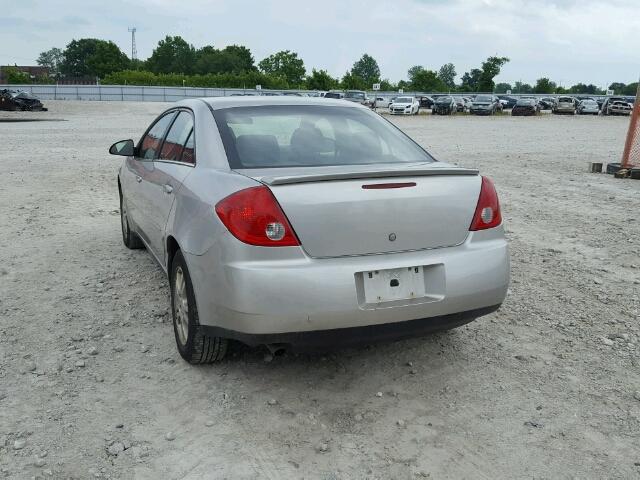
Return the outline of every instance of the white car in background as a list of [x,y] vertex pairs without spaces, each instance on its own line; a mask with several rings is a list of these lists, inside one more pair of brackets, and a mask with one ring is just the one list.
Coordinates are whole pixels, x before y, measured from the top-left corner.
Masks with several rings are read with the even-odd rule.
[[389,108],[389,107],[391,103],[392,99],[378,96],[380,97],[375,97],[375,108]]
[[405,115],[418,114],[420,108],[419,101],[415,97],[407,96],[399,96],[392,101],[389,106],[389,112],[392,114],[403,114]]

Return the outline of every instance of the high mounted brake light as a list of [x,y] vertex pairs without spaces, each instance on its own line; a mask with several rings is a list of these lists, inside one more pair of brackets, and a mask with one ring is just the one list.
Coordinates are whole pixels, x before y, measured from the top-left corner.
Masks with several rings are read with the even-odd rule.
[[473,219],[469,228],[470,231],[475,231],[493,228],[499,226],[502,222],[501,214],[498,196],[493,183],[489,178],[483,176],[481,188],[477,205]]
[[272,192],[265,186],[256,186],[239,191],[221,200],[215,207],[217,215],[230,232],[239,240],[247,244],[266,247],[285,246],[296,246],[300,244],[294,231]]

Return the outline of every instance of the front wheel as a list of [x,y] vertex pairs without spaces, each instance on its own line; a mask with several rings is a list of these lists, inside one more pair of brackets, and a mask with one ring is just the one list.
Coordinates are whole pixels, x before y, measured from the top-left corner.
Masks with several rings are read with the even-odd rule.
[[175,338],[178,350],[183,359],[192,364],[214,363],[223,359],[227,350],[228,340],[220,337],[210,336],[204,333],[200,325],[193,287],[187,266],[182,253],[178,251],[171,262],[170,279],[172,313]]

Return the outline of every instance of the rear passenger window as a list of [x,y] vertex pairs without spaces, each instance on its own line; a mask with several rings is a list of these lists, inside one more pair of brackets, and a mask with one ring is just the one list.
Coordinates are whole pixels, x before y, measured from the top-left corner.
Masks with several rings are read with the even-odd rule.
[[146,159],[156,159],[161,147],[163,137],[167,129],[175,115],[175,112],[171,112],[164,116],[157,121],[145,136],[142,141],[140,148],[139,157]]
[[181,161],[187,163],[191,164],[195,164],[194,138],[193,130],[192,129],[185,144],[182,154]]
[[173,161],[180,161],[186,141],[190,135],[193,128],[193,122],[191,114],[182,110],[176,118],[167,134],[160,154],[159,159]]

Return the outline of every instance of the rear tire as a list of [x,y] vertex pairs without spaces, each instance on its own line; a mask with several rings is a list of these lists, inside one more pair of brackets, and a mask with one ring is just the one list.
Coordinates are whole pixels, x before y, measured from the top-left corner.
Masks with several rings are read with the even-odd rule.
[[140,249],[144,248],[144,244],[136,233],[131,230],[125,201],[123,198],[122,194],[120,194],[120,208],[121,224],[122,236],[123,242],[126,247],[130,249]]
[[217,362],[223,359],[227,350],[228,340],[221,337],[210,336],[204,333],[199,321],[197,307],[193,288],[188,269],[182,253],[178,249],[171,263],[170,275],[171,301],[174,332],[178,350],[183,359],[192,364],[204,364]]

